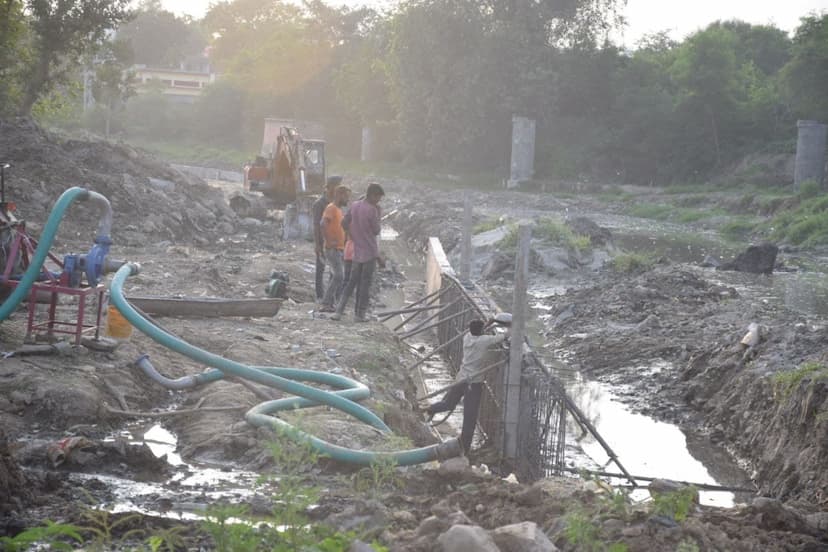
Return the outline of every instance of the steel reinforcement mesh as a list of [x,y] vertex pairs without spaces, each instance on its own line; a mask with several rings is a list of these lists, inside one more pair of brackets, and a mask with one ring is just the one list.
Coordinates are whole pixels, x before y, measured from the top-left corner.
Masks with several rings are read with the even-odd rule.
[[[530,481],[561,472],[565,445],[565,408],[561,397],[562,389],[559,382],[548,373],[535,355],[526,355],[524,362],[520,395],[520,419],[518,429],[518,457],[508,463],[521,481]],[[494,315],[498,309],[488,296],[475,288],[465,289],[455,278],[443,275],[440,304],[446,306],[437,319],[441,322],[437,328],[438,346],[444,347],[443,355],[455,375],[462,364],[463,348],[462,339],[470,321],[477,318],[484,320]],[[487,444],[500,453],[503,449],[505,374],[508,363],[508,350],[491,351],[483,366],[500,365],[488,372],[485,378],[478,423]]]

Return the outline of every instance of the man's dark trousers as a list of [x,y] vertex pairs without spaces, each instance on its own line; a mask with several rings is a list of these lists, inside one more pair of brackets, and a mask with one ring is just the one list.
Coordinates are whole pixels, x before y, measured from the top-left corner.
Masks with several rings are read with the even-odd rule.
[[427,410],[431,414],[449,411],[454,409],[462,397],[463,401],[463,424],[460,439],[464,451],[468,453],[471,446],[478,417],[482,394],[483,383],[466,384],[456,385],[447,391],[442,400],[432,404]]
[[325,293],[324,285],[325,265],[324,257],[319,254],[316,255],[315,278],[315,289],[317,301],[321,301],[324,297]]

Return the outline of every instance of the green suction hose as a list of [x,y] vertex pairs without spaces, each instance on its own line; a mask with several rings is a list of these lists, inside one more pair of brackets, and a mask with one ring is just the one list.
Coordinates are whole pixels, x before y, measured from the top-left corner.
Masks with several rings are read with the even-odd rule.
[[[367,396],[360,388],[362,384],[335,374],[293,368],[253,367],[229,360],[189,344],[177,337],[162,330],[140,315],[126,300],[123,293],[123,285],[127,278],[139,271],[138,265],[129,262],[116,272],[111,285],[111,302],[133,326],[167,348],[220,371],[224,375],[230,375],[273,387],[292,394],[297,397],[265,402],[254,407],[244,416],[253,426],[284,429],[286,435],[295,440],[307,443],[317,452],[338,461],[361,465],[368,465],[384,460],[391,460],[401,466],[423,463],[459,455],[461,450],[458,441],[454,439],[435,445],[403,451],[387,452],[361,451],[335,445],[300,430],[271,414],[280,411],[315,405],[327,405],[342,411],[383,432],[390,432],[389,428],[373,413],[350,399],[359,399]],[[335,392],[324,391],[293,380],[305,380],[347,389]],[[200,381],[205,382],[217,380],[219,375],[209,371]]]
[[45,261],[66,210],[74,201],[87,199],[90,193],[86,188],[72,187],[63,192],[53,208],[41,234],[38,245],[26,271],[11,294],[0,306],[0,321],[5,320],[15,310],[26,295],[40,274],[42,266]]

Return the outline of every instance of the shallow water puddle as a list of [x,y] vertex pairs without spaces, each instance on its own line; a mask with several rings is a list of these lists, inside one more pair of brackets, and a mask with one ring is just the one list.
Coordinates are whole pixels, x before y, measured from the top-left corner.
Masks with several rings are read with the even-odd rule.
[[[628,472],[634,475],[708,484],[721,484],[710,473],[707,467],[690,453],[685,434],[675,425],[657,421],[645,415],[635,413],[617,399],[606,383],[582,380],[573,384],[569,391],[600,434],[613,450]],[[592,436],[588,435],[579,441],[582,451],[595,466],[610,473],[619,471],[601,446]],[[732,507],[735,503],[735,495],[729,492],[709,492],[701,491],[700,496],[701,504],[722,507]],[[631,497],[641,501],[650,495],[646,490],[632,492]],[[580,432],[571,427],[568,439],[577,438]],[[576,465],[584,458],[575,457]],[[617,480],[616,484],[625,484],[624,480]]]
[[134,426],[119,433],[132,444],[146,444],[155,456],[166,460],[177,472],[162,483],[138,482],[118,477],[100,474],[73,474],[72,477],[85,481],[100,480],[111,490],[113,497],[111,503],[102,505],[107,510],[114,513],[132,512],[187,520],[202,519],[208,507],[224,498],[250,497],[256,494],[258,473],[186,463],[176,451],[178,440],[176,436],[158,423],[146,429],[142,426]]

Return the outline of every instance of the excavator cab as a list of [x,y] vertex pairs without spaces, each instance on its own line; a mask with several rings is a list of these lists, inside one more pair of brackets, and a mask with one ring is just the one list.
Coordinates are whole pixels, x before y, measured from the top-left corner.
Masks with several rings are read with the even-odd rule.
[[312,236],[311,209],[314,197],[324,193],[326,177],[325,141],[316,139],[303,139],[297,129],[290,126],[276,125],[278,120],[266,119],[262,153],[253,163],[244,167],[244,190],[249,191],[258,191],[274,202],[276,206],[284,208],[284,220],[283,239],[291,239]]

